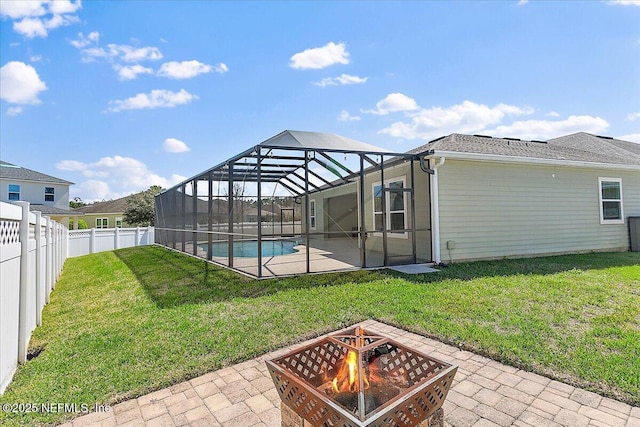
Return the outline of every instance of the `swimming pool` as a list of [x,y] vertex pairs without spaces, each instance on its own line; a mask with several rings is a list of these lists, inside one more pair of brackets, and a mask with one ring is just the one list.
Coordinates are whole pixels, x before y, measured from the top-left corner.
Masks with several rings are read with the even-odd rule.
[[[286,240],[262,240],[262,257],[277,256],[291,254],[299,251],[293,248],[300,243],[296,241]],[[250,241],[241,241],[233,243],[233,253],[234,257],[258,257],[258,243],[255,239]],[[228,242],[217,242],[212,244],[211,248],[213,257],[228,257]],[[200,247],[206,251],[207,249],[207,244],[201,244]]]

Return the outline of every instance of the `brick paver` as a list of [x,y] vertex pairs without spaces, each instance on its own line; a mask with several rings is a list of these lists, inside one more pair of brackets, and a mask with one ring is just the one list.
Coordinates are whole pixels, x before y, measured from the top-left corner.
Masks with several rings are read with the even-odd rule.
[[[636,407],[532,373],[498,363],[488,358],[401,330],[385,324],[369,320],[361,325],[447,362],[458,365],[459,369],[444,406],[445,424],[451,427],[477,427],[510,426],[523,427],[556,426],[594,427],[601,426],[640,427],[640,408]],[[84,415],[66,423],[62,427],[113,426],[143,426],[280,427],[280,400],[263,361],[285,353],[301,343],[237,365],[231,366],[113,406],[109,412]]]

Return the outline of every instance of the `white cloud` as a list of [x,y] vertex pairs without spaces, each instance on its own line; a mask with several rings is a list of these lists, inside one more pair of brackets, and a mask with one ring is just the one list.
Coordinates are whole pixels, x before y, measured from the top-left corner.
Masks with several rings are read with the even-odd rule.
[[587,115],[573,115],[563,120],[535,120],[517,121],[509,125],[496,126],[496,128],[483,130],[487,134],[500,137],[515,137],[528,140],[535,139],[547,140],[561,135],[565,135],[578,132],[584,132],[597,134],[603,132],[609,127],[609,123],[604,119]]
[[640,133],[637,133],[633,134],[629,134],[618,137],[617,139],[633,142],[638,143],[640,143]]
[[124,110],[150,109],[161,108],[171,108],[179,105],[186,104],[198,98],[198,96],[190,93],[183,89],[178,92],[173,92],[166,90],[157,89],[151,91],[149,94],[141,93],[127,99],[110,101],[109,104],[113,106],[108,108],[108,111],[117,112]]
[[47,12],[43,5],[48,1],[26,1],[4,1],[0,2],[0,15],[8,17],[12,19],[18,19],[26,17],[42,16],[47,13]]
[[28,59],[32,62],[38,62],[42,60],[42,56],[40,55],[33,55]]
[[108,44],[107,46],[109,50],[109,56],[118,57],[125,62],[137,62],[145,60],[159,60],[163,58],[163,56],[159,49],[155,47],[146,47],[138,48],[128,45]]
[[334,42],[328,42],[325,46],[316,48],[311,48],[295,54],[290,59],[289,67],[296,69],[321,69],[338,63],[343,64],[349,64],[349,54],[346,50],[346,44],[344,43],[335,44]]
[[81,49],[90,45],[94,44],[98,42],[100,37],[99,33],[94,31],[90,33],[85,37],[82,32],[78,33],[78,39],[70,41],[70,44],[76,48]]
[[104,157],[93,163],[86,163],[74,160],[65,160],[55,165],[57,169],[66,171],[77,172],[88,179],[72,187],[73,197],[79,197],[86,202],[112,199],[148,189],[151,185],[159,185],[167,189],[187,178],[173,173],[170,177],[163,177],[153,172],[142,162],[133,158],[116,155],[112,157]]
[[52,13],[61,15],[64,14],[69,14],[74,13],[81,8],[81,2],[77,1],[74,3],[69,0],[56,0],[49,3],[49,9]]
[[360,84],[364,83],[369,79],[366,77],[362,77],[354,76],[346,74],[339,75],[341,76],[330,78],[332,77],[325,78],[318,82],[314,83],[316,85],[321,87],[332,86],[346,85],[355,84]]
[[40,78],[35,68],[30,65],[17,61],[12,61],[0,68],[0,98],[10,103],[17,104],[38,104],[41,102],[38,98],[39,93],[47,89],[46,85]]
[[175,153],[181,153],[189,151],[190,149],[184,142],[174,138],[166,138],[163,144],[163,148],[166,152]]
[[221,73],[228,71],[226,65],[222,63],[216,66],[214,66],[202,63],[196,60],[189,61],[180,62],[174,61],[163,63],[157,73],[159,76],[173,79],[187,79],[192,78],[200,74],[207,73],[214,71]]
[[218,64],[213,66],[215,72],[220,73],[218,74],[223,74],[229,71],[229,70],[228,66],[224,63],[220,63]]
[[14,31],[27,37],[27,38],[42,37],[47,37],[48,33],[43,21],[38,18],[25,18],[18,22],[14,22],[13,27]]
[[518,2],[518,6],[521,6],[527,3],[528,3],[529,0],[519,0]]
[[[533,113],[533,109],[527,107],[523,108],[502,103],[492,107],[466,100],[459,104],[447,108],[439,107],[433,107],[408,113],[409,121],[398,121],[378,132],[394,137],[408,139],[416,139],[421,138],[430,139],[455,132],[466,133],[472,133],[486,130],[487,126],[499,124],[506,115],[523,115]],[[386,110],[378,103],[378,114]]]
[[17,106],[13,106],[15,107],[9,107],[7,110],[6,114],[9,116],[16,116],[22,113],[23,111],[23,107]]
[[53,1],[45,0],[29,0],[27,1],[4,1],[0,2],[0,15],[14,20],[13,25],[14,31],[29,38],[40,37],[47,37],[49,30],[79,22],[79,18],[75,14],[81,7],[81,1],[72,2],[68,0],[57,0]]
[[361,112],[379,115],[386,115],[392,112],[411,111],[418,109],[418,105],[414,99],[401,93],[391,93],[381,100],[376,105],[376,109],[372,110],[364,110]]
[[339,122],[340,121],[359,121],[361,118],[358,116],[353,116],[348,113],[348,111],[344,110],[343,109],[338,117]]
[[547,115],[553,117],[559,117],[562,116],[558,113],[554,111],[552,111],[547,114]]
[[628,6],[640,6],[640,0],[610,0],[609,3],[610,4]]
[[136,79],[139,74],[153,74],[153,69],[145,67],[137,64],[132,66],[125,66],[115,65],[114,68],[118,73],[119,79],[123,81]]
[[78,33],[78,39],[68,42],[73,46],[79,49],[83,57],[83,62],[93,62],[99,59],[106,59],[117,60],[128,63],[146,61],[153,61],[162,59],[163,55],[157,47],[148,46],[139,48],[129,45],[111,44],[107,44],[106,49],[98,46],[100,38],[99,33],[94,31],[90,33],[85,37],[82,33]]
[[633,113],[629,113],[627,116],[627,120],[632,121],[636,120],[636,119],[640,118],[640,112],[635,112]]

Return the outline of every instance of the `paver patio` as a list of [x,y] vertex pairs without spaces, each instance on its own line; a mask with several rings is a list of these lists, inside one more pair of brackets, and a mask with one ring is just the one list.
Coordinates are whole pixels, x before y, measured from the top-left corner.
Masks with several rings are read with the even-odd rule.
[[[366,329],[374,330],[441,360],[459,365],[457,375],[444,405],[445,423],[453,427],[462,426],[486,427],[501,426],[532,427],[551,426],[640,427],[640,408],[636,407],[535,374],[504,365],[482,356],[447,345],[373,320],[359,324]],[[264,361],[285,353],[302,343],[251,360],[216,371],[150,394],[115,405],[107,412],[87,414],[66,423],[63,427],[124,426],[171,426],[280,427],[280,400],[265,365]]]

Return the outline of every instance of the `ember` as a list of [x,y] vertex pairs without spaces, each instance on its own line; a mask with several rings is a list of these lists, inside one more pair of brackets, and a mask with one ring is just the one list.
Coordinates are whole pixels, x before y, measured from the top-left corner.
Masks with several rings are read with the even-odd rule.
[[283,402],[315,426],[409,426],[416,426],[440,408],[445,398],[457,368],[429,357],[380,335],[371,333],[359,326],[327,337],[315,343],[268,362],[268,367]]

